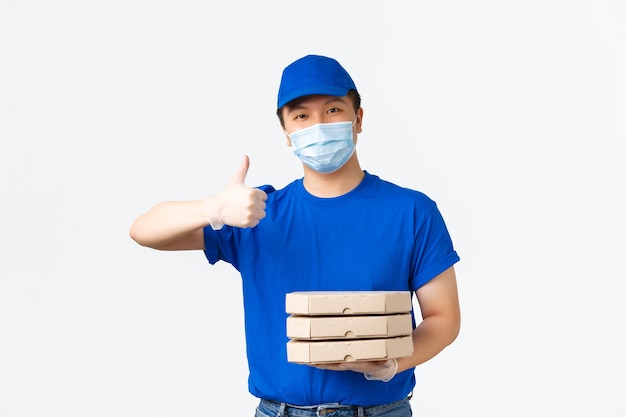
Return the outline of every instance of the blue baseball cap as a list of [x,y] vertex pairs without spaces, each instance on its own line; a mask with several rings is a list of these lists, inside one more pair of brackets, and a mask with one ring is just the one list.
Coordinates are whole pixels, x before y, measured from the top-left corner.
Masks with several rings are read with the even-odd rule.
[[278,96],[277,105],[279,109],[289,102],[295,99],[303,96],[316,94],[336,96],[345,96],[350,89],[357,90],[355,85],[352,79],[348,73],[335,59],[323,56],[315,55],[308,55],[293,62],[283,70]]

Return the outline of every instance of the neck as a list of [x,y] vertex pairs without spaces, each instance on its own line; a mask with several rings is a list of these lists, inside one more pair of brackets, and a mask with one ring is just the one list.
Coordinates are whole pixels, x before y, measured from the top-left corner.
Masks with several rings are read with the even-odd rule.
[[317,197],[326,198],[338,197],[349,192],[358,186],[363,179],[365,174],[361,168],[355,153],[340,169],[332,173],[326,174],[319,173],[304,165],[304,178],[303,183],[306,190],[311,194]]

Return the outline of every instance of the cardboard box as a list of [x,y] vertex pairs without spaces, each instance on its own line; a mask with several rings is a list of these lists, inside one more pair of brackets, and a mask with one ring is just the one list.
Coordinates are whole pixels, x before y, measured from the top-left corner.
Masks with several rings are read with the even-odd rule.
[[287,358],[289,362],[310,364],[355,361],[380,360],[410,356],[413,352],[413,347],[412,336],[401,336],[403,337],[368,339],[364,339],[341,341],[313,341],[291,340],[287,342]]
[[411,335],[413,330],[411,316],[408,312],[403,314],[383,315],[343,316],[314,316],[292,315],[287,318],[287,337],[294,339],[344,339],[391,337]]
[[311,315],[349,315],[388,314],[403,313],[411,311],[411,292],[407,291],[357,291],[353,292],[331,291],[323,291],[321,292],[294,292],[286,294],[286,312],[290,314]]

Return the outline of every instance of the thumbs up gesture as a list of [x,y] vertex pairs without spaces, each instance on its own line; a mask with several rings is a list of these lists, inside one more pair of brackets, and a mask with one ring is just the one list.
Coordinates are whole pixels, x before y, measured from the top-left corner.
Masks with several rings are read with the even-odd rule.
[[224,224],[240,228],[255,227],[265,216],[265,202],[267,198],[267,194],[263,191],[255,188],[245,186],[245,181],[249,167],[249,158],[246,154],[243,159],[242,163],[237,172],[222,192],[213,196],[204,199],[204,210],[211,226],[215,230],[220,230]]

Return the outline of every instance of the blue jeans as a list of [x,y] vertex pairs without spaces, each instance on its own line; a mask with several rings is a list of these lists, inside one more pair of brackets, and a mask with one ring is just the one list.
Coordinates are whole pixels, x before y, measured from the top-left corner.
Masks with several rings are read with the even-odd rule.
[[326,404],[314,406],[294,406],[287,404],[269,400],[261,400],[259,406],[257,407],[255,417],[411,417],[412,413],[409,398],[392,403],[382,405],[370,406],[359,406],[332,404]]

